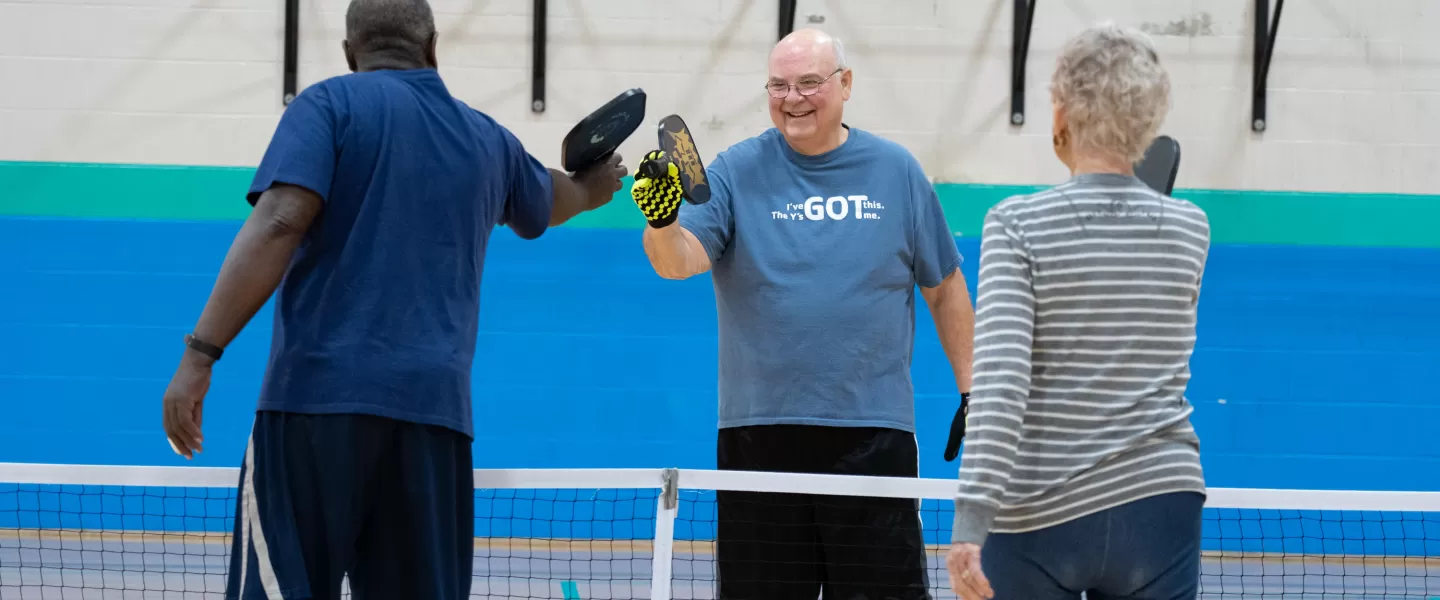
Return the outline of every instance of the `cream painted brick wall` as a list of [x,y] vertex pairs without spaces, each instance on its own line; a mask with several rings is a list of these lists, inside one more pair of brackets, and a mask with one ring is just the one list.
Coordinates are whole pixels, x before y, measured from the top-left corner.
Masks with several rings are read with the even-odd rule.
[[[1440,4],[1432,0],[1307,0],[1286,5],[1271,72],[1269,131],[1259,135],[1249,131],[1253,0],[1042,0],[1036,17],[1028,66],[1027,124],[1008,125],[1011,0],[800,0],[797,21],[825,29],[845,39],[856,78],[846,121],[906,144],[939,181],[994,183],[1052,183],[1066,175],[1049,149],[1048,79],[1056,50],[1070,32],[1105,17],[1152,31],[1175,80],[1174,109],[1165,130],[1183,142],[1182,187],[1433,193],[1440,189],[1440,53]],[[280,113],[283,14],[277,0],[0,0],[0,160],[247,165],[257,163]],[[649,97],[648,122],[675,111],[689,120],[707,157],[769,126],[763,90],[766,57],[775,37],[776,2],[753,0],[551,0],[546,112],[530,112],[530,0],[432,0],[440,26],[442,71],[454,94],[508,124],[545,163],[558,164],[558,142],[574,121],[626,87],[644,87]],[[339,49],[346,0],[302,0],[301,86],[345,72]],[[621,149],[633,159],[654,144],[649,124]]]

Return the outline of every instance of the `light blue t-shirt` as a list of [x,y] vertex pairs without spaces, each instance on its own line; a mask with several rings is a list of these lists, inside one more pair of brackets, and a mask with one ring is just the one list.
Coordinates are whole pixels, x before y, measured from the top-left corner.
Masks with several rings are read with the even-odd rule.
[[682,205],[678,222],[700,240],[711,260],[719,323],[719,428],[788,424],[894,428],[914,432],[914,393],[910,374],[917,286],[934,287],[958,268],[961,259],[933,188],[917,161],[903,146],[851,127],[845,144],[817,157],[797,154],[774,128],[721,152],[707,170],[713,197],[706,205]]

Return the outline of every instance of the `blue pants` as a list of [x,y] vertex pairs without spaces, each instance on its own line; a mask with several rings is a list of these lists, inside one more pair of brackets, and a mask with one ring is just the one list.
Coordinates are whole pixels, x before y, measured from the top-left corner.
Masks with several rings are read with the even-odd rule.
[[347,577],[355,600],[414,598],[456,600],[468,597],[472,574],[473,540],[473,479],[470,438],[454,430],[365,415],[316,415],[259,411],[242,466],[226,600],[339,600],[342,578]]
[[1190,600],[1197,597],[1200,565],[1201,514],[1205,497],[1195,493],[1174,493],[1138,500],[1047,529],[1017,534],[990,534],[982,549],[982,567],[995,592],[994,600],[1076,600],[1083,591],[1088,600]]

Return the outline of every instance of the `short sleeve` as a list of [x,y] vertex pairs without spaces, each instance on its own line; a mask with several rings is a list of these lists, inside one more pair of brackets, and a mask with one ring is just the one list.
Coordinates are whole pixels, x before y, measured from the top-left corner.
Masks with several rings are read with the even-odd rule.
[[508,226],[521,237],[527,239],[537,238],[547,230],[553,209],[553,183],[548,169],[525,149],[517,137],[507,129],[497,124],[504,142],[504,158],[508,170],[509,180],[501,224]]
[[935,188],[916,164],[911,170],[912,213],[914,232],[913,270],[915,279],[921,287],[932,288],[937,286],[961,265],[961,257],[940,203]]
[[337,151],[336,119],[328,89],[322,85],[315,85],[300,93],[284,111],[265,154],[258,167],[247,195],[247,201],[253,206],[262,194],[276,184],[296,185],[311,190],[328,203],[336,165]]
[[732,188],[729,181],[729,174],[723,156],[719,156],[706,170],[711,190],[711,200],[703,204],[682,204],[678,217],[678,224],[696,237],[704,248],[712,264],[719,260],[728,248],[733,235],[734,221],[732,202]]

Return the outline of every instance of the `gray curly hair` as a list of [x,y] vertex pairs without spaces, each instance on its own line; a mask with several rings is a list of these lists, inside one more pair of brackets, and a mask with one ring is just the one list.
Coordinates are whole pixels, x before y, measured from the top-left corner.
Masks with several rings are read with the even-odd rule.
[[1105,22],[1086,29],[1068,41],[1060,52],[1051,82],[1052,98],[1065,110],[1073,146],[1077,152],[1099,152],[1123,157],[1137,163],[1157,135],[1170,107],[1170,81],[1150,38],[1139,30]]

